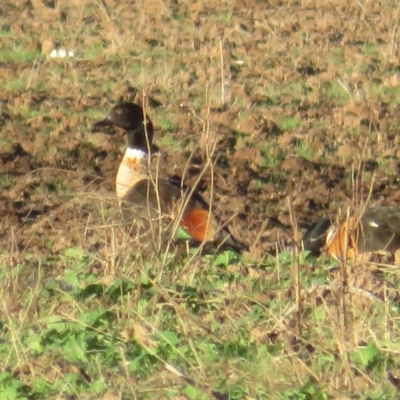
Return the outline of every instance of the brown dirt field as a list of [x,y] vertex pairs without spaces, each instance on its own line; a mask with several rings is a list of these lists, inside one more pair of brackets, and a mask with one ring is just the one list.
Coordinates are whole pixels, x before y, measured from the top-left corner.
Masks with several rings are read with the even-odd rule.
[[[158,101],[159,107],[148,110],[157,127],[158,118],[166,118],[168,126],[158,131],[156,141],[168,155],[163,166],[169,174],[185,175],[186,183],[193,184],[205,164],[210,147],[214,145],[212,169],[205,172],[201,185],[205,198],[209,198],[210,179],[214,184],[213,204],[224,220],[232,217],[232,232],[250,244],[261,234],[253,253],[256,258],[275,248],[276,232],[267,228],[260,232],[267,217],[276,217],[289,224],[288,198],[293,205],[300,227],[307,227],[320,216],[336,217],[338,208],[365,200],[373,173],[372,203],[398,204],[397,152],[397,104],[389,91],[385,94],[381,86],[394,87],[397,78],[395,41],[387,42],[391,18],[376,4],[369,4],[365,10],[339,2],[315,8],[313,2],[303,2],[302,6],[281,7],[278,2],[228,2],[216,6],[212,2],[169,4],[159,13],[158,2],[117,3],[113,1],[89,4],[81,9],[72,2],[49,3],[37,1],[30,3],[21,1],[7,7],[10,36],[5,38],[6,44],[16,41],[21,48],[40,52],[46,58],[36,62],[2,61],[1,78],[3,82],[24,81],[19,90],[3,90],[1,97],[2,146],[0,172],[3,177],[1,211],[3,237],[16,228],[13,244],[20,249],[32,242],[30,227],[66,202],[61,193],[73,198],[88,190],[112,192],[112,182],[124,142],[115,143],[100,134],[92,136],[88,134],[93,115],[102,116],[117,100],[139,100],[132,87]],[[55,43],[81,54],[93,50],[96,54],[90,59],[57,60],[47,57]],[[331,94],[329,86],[339,81],[348,86],[348,93]],[[63,212],[59,223],[71,223],[75,217]],[[285,119],[295,120],[294,127],[284,129]]]

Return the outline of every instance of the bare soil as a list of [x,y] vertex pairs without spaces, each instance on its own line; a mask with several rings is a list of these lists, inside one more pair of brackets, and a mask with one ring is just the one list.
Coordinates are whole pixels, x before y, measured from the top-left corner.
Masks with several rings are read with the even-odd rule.
[[[233,218],[230,224],[235,235],[251,245],[259,238],[253,249],[253,258],[275,249],[277,231],[264,224],[268,217],[276,217],[289,225],[288,200],[292,203],[300,227],[305,228],[321,216],[336,217],[339,208],[365,200],[373,177],[371,203],[396,205],[399,201],[397,118],[398,106],[391,94],[372,92],[374,82],[381,89],[396,83],[397,72],[396,41],[388,42],[391,20],[378,3],[368,4],[365,9],[339,1],[318,8],[311,2],[284,7],[278,2],[229,2],[216,5],[212,2],[166,4],[160,14],[156,2],[121,3],[114,1],[90,4],[82,9],[72,2],[20,2],[6,5],[8,26],[3,17],[3,28],[10,29],[9,45],[13,41],[46,57],[37,63],[8,60],[1,63],[2,82],[26,78],[26,87],[1,92],[1,124],[3,144],[0,150],[2,185],[1,217],[3,238],[13,237],[12,245],[21,250],[38,243],[37,236],[52,237],[70,225],[80,224],[87,214],[80,204],[73,213],[65,209],[66,203],[87,192],[112,193],[114,176],[124,144],[123,138],[117,141],[102,134],[90,135],[91,115],[102,116],[120,99],[142,101],[135,93],[147,94],[148,111],[157,126],[157,115],[161,112],[173,127],[157,131],[156,141],[167,155],[162,166],[170,174],[184,175],[187,184],[194,184],[207,162],[207,153],[215,145],[211,155],[212,165],[204,173],[199,186],[206,199],[210,199],[210,186],[213,190],[211,201],[223,219]],[[56,60],[48,57],[52,48],[57,45],[83,54],[93,46],[99,52],[91,59]],[[329,84],[340,82],[348,86],[338,101],[327,93]],[[281,127],[286,117],[300,121],[292,128]],[[142,65],[142,71],[128,72],[130,63]],[[159,52],[167,59],[163,67],[153,54]],[[24,117],[22,110],[33,110],[32,116]],[[57,23],[62,25],[61,32],[53,32]],[[63,232],[67,243],[70,233]],[[369,45],[373,54],[365,54]],[[180,30],[180,18],[185,29]]]

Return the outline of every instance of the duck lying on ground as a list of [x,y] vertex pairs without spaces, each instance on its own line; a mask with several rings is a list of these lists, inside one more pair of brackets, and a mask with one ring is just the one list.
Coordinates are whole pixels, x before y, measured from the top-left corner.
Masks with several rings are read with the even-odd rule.
[[389,206],[370,207],[359,213],[355,213],[346,221],[341,224],[339,228],[332,227],[327,236],[326,245],[328,254],[339,260],[344,260],[346,251],[346,258],[351,259],[358,256],[363,253],[380,252],[385,252],[394,255],[400,247],[400,209]]
[[219,248],[229,248],[237,252],[248,251],[248,247],[234,238],[225,225],[214,215],[206,201],[195,191],[182,184],[180,180],[169,178],[159,178],[158,175],[153,176],[150,172],[151,153],[154,130],[151,120],[144,112],[143,108],[133,103],[122,103],[113,107],[105,119],[94,124],[94,130],[108,126],[119,127],[125,131],[128,139],[128,146],[119,167],[116,178],[116,193],[121,202],[122,211],[126,219],[138,222],[143,226],[140,231],[142,233],[146,230],[153,232],[160,238],[166,237],[162,221],[172,227],[175,221],[196,242],[211,242]]

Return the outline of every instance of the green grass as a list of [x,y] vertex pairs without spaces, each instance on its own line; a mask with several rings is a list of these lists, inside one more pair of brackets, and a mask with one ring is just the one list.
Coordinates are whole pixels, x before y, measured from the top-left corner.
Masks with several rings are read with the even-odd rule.
[[275,85],[268,85],[266,90],[265,93],[265,100],[264,100],[266,105],[275,105],[279,104],[280,98],[282,94],[281,88]]
[[22,47],[17,47],[12,49],[8,48],[4,48],[0,50],[0,62],[7,62],[24,63],[28,63],[32,62],[41,58],[41,54],[36,51],[32,50],[28,50]]
[[283,158],[283,154],[281,150],[275,146],[262,145],[264,146],[260,146],[261,153],[263,157],[262,162],[260,166],[262,168],[272,168],[278,166],[281,162]]
[[[218,280],[207,279],[199,286],[195,280],[191,285],[172,284],[165,281],[151,286],[145,278],[142,284],[123,278],[115,278],[105,286],[85,271],[92,262],[92,257],[77,249],[67,249],[59,260],[52,259],[44,263],[50,266],[61,261],[65,266],[63,273],[57,279],[49,281],[33,293],[30,288],[26,290],[28,311],[28,318],[32,321],[27,327],[23,327],[9,315],[5,339],[18,333],[20,346],[24,347],[28,363],[41,360],[47,353],[62,359],[71,366],[71,372],[61,375],[50,382],[45,377],[45,369],[38,376],[23,382],[8,375],[3,376],[2,387],[20,394],[27,393],[35,397],[50,397],[61,391],[66,395],[76,395],[81,390],[101,394],[105,389],[103,370],[122,374],[133,373],[139,379],[147,380],[161,372],[165,362],[181,371],[191,371],[202,365],[213,365],[216,379],[212,385],[216,391],[219,387],[218,380],[222,378],[220,367],[229,360],[235,363],[237,371],[250,366],[254,373],[262,373],[257,366],[269,352],[263,353],[249,342],[248,319],[243,317],[234,322],[228,321],[222,324],[211,321],[211,334],[205,334],[198,324],[206,313],[218,311],[219,295],[227,301],[239,302],[221,292],[223,286],[240,280],[240,274],[224,272]],[[247,378],[246,374],[230,386],[229,393],[235,398],[242,398],[245,392],[243,385]],[[170,300],[162,307],[153,307],[159,300],[159,292],[166,283],[172,290]],[[5,368],[17,357],[16,349],[2,346],[0,352],[7,361]],[[261,306],[258,312],[251,310],[252,322],[261,322],[263,315]],[[195,331],[190,340],[182,332],[189,323]],[[33,299],[42,310],[36,315],[30,315]],[[141,290],[141,300],[132,303],[133,290]],[[202,391],[187,385],[184,391],[201,395]],[[175,306],[176,301],[185,312],[180,317]],[[21,276],[27,272],[23,265],[17,272]],[[217,271],[210,267],[210,274],[214,275]],[[85,380],[86,374],[91,377],[90,383]],[[10,278],[10,273],[3,270],[6,277]],[[118,332],[113,328],[118,320]],[[14,283],[20,278],[13,274]],[[141,391],[138,386],[135,391],[138,395]]]
[[25,77],[17,77],[19,78],[12,79],[8,79],[4,82],[3,83],[3,89],[7,92],[13,92],[18,91],[24,89],[26,89],[28,79]]
[[[194,264],[188,259],[172,260],[165,264],[155,259],[150,264],[138,266],[131,254],[122,254],[126,268],[140,268],[131,279],[125,274],[111,275],[93,274],[93,266],[98,256],[76,246],[42,260],[26,255],[11,271],[6,263],[1,264],[0,277],[13,283],[13,290],[7,295],[21,297],[21,308],[16,314],[6,307],[3,329],[3,343],[0,347],[3,373],[0,377],[0,390],[11,398],[49,398],[58,394],[78,396],[86,392],[99,396],[109,389],[104,373],[115,375],[112,386],[125,396],[148,398],[160,396],[175,397],[181,392],[199,399],[207,398],[210,389],[238,399],[245,398],[249,391],[263,397],[296,399],[305,397],[327,399],[328,395],[321,384],[306,375],[300,381],[291,374],[292,362],[307,363],[309,370],[316,374],[336,369],[336,336],[342,334],[331,313],[333,297],[328,296],[322,304],[315,303],[315,294],[304,295],[301,319],[309,321],[296,341],[302,357],[282,364],[282,355],[294,331],[288,327],[301,322],[296,315],[291,297],[284,294],[291,285],[291,270],[294,260],[290,252],[281,253],[278,258],[268,258],[258,267],[247,265],[256,275],[244,277],[237,259],[228,254],[199,260]],[[365,308],[353,310],[351,316],[353,327],[367,344],[353,347],[349,355],[353,367],[378,380],[386,366],[400,361],[397,354],[383,351],[391,343],[385,338],[399,328],[394,321],[388,333],[368,339],[368,330],[385,322],[388,311],[382,312],[385,306],[368,300],[368,309],[374,317],[366,319]],[[316,288],[325,281],[323,265],[301,254],[299,260],[301,270],[315,268],[312,274],[300,272],[301,289]],[[174,369],[194,380],[165,389],[159,380],[167,371]],[[52,374],[51,363],[44,362],[49,358],[62,361],[62,374]],[[305,351],[310,344],[316,349],[323,345],[325,352],[316,358]],[[287,376],[283,391],[273,383],[274,375]],[[35,369],[35,374],[13,375],[9,371],[16,368]],[[64,266],[58,275],[44,280],[44,275],[59,265]],[[122,377],[134,375],[138,383],[133,387],[125,384]],[[392,397],[394,389],[387,385],[378,392]],[[279,324],[279,315],[285,315],[287,326],[283,331]],[[37,283],[27,287],[25,281],[33,278]],[[275,335],[288,337],[281,341],[274,339]],[[153,381],[152,390],[147,389],[147,381]],[[265,299],[256,300],[264,293]],[[230,316],[234,310],[235,319]]]
[[293,143],[296,150],[296,154],[303,158],[307,160],[311,160],[316,157],[317,151],[310,148],[304,141],[301,140],[297,140]]
[[212,16],[215,20],[220,22],[223,23],[229,24],[232,22],[233,14],[228,11],[225,12],[217,14],[215,14]]
[[278,122],[277,124],[280,130],[290,130],[298,127],[301,125],[301,121],[297,118],[291,117],[285,117],[285,118]]
[[362,50],[363,54],[367,56],[369,55],[373,55],[377,53],[375,45],[374,45],[370,43],[365,43]]
[[346,91],[340,84],[334,81],[335,82],[328,83],[321,87],[321,94],[323,95],[335,105],[337,106],[341,106],[345,104],[350,100],[351,96],[351,94]]
[[0,36],[3,37],[8,38],[6,37],[11,37],[13,36],[12,32],[8,29],[0,29]]
[[94,45],[87,48],[86,47],[83,53],[83,58],[86,59],[90,60],[95,58],[99,56],[103,56],[104,54],[104,45],[100,44],[96,45]]
[[143,73],[143,66],[141,63],[132,61],[129,61],[126,66],[126,69],[127,73],[134,75],[132,76],[139,75],[142,73]]
[[66,70],[66,65],[63,63],[56,63],[47,70],[55,76],[58,76],[64,74]]
[[20,114],[22,117],[27,119],[30,118],[38,117],[44,114],[42,113],[44,112],[30,108],[19,109]]
[[[158,113],[155,120],[156,125],[160,128],[163,133],[165,133],[176,132],[177,128],[166,113]],[[165,144],[168,145],[168,143]]]
[[8,174],[4,174],[0,175],[0,188],[5,189],[10,187],[15,184],[15,179],[13,179],[13,177]]

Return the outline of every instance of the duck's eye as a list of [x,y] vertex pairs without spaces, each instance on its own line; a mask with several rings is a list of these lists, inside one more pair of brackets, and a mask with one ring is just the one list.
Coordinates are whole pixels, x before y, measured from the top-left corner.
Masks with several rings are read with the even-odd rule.
[[125,111],[124,109],[118,109],[118,114],[122,115]]

